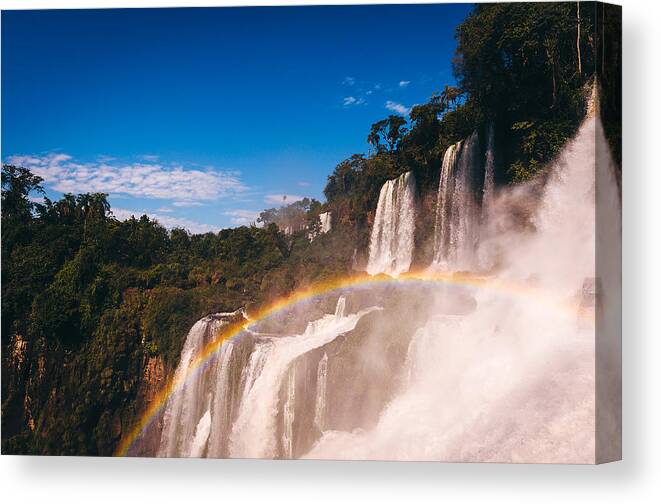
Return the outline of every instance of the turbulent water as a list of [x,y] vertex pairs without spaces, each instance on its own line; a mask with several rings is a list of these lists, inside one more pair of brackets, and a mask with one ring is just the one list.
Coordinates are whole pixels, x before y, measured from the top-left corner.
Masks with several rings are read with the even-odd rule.
[[[591,463],[601,458],[594,436],[596,422],[602,422],[611,437],[616,434],[619,419],[610,414],[619,404],[600,412],[595,403],[596,373],[600,373],[617,389],[618,364],[608,356],[595,355],[595,309],[616,313],[621,277],[597,272],[598,263],[617,273],[618,249],[613,246],[603,258],[596,255],[597,240],[619,240],[620,206],[612,163],[600,145],[604,142],[600,122],[591,114],[555,162],[541,191],[536,184],[494,194],[492,145],[483,161],[472,163],[480,151],[473,136],[446,151],[440,184],[437,234],[443,238],[438,260],[462,265],[463,253],[474,257],[485,228],[495,229],[488,248],[497,252],[499,269],[488,286],[377,286],[335,294],[261,326],[222,346],[215,358],[169,398],[160,426],[159,456],[181,456]],[[413,176],[409,173],[383,185],[371,240],[369,272],[401,273],[410,267],[415,203]],[[184,346],[177,374],[183,373],[216,330],[242,314],[237,312],[204,318],[191,329]],[[514,203],[528,209],[530,225],[521,227],[510,211]],[[601,214],[595,214],[596,199],[607,209]],[[614,333],[606,343],[610,348],[617,344]],[[595,153],[601,157],[595,181]],[[596,322],[616,325],[618,319]],[[617,394],[605,399],[617,403]]]
[[408,271],[413,257],[416,210],[416,193],[415,178],[412,172],[406,172],[396,179],[388,180],[381,188],[370,238],[368,266],[367,271],[371,276],[380,273],[395,275]]

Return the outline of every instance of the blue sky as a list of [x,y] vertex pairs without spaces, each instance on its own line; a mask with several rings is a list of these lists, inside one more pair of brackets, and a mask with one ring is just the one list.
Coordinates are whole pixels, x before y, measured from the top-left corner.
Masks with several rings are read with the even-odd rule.
[[306,195],[322,200],[325,181],[337,163],[354,153],[367,151],[366,138],[370,125],[391,113],[403,113],[453,81],[451,62],[455,47],[454,28],[472,8],[468,3],[439,5],[357,6],[283,8],[147,9],[20,11],[2,12],[2,160],[24,164],[43,176],[49,197],[57,198],[64,192],[108,192],[116,216],[150,214],[167,226],[181,225],[197,232],[244,224],[254,219],[260,210]]

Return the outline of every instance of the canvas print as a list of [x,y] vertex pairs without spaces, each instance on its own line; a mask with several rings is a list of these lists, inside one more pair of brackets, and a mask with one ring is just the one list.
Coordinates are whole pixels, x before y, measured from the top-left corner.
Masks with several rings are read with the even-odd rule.
[[621,459],[621,8],[606,3],[574,2],[538,3],[2,11],[2,454],[592,464]]

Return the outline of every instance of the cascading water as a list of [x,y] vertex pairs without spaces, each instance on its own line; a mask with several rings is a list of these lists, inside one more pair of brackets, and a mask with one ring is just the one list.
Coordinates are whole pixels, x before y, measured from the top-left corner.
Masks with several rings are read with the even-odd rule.
[[491,142],[491,149],[483,159],[481,155],[479,134],[475,132],[466,139],[448,147],[443,157],[437,200],[434,246],[434,264],[445,269],[471,269],[475,264],[475,257],[479,236],[479,229],[481,218],[481,204],[484,197],[490,197],[493,190],[493,142]]
[[331,212],[324,212],[319,214],[320,224],[320,233],[326,233],[330,231],[332,227],[332,222],[331,218],[332,216]]
[[[221,348],[221,354],[215,365],[183,381],[180,379],[187,375],[188,369],[201,349],[211,342],[219,330],[229,322],[243,316],[241,312],[218,314],[206,317],[197,322],[190,330],[181,353],[180,361],[175,374],[175,379],[184,384],[169,398],[165,407],[159,455],[167,457],[178,456],[202,456],[201,445],[205,444],[212,431],[211,413],[215,419],[220,419],[225,406],[222,393],[214,393],[217,381],[221,386],[227,371],[223,363],[227,361],[226,357],[232,350],[230,344]],[[217,420],[213,425],[217,429],[221,427]],[[214,431],[214,436],[219,435]]]
[[495,175],[495,159],[494,146],[495,142],[494,131],[494,126],[493,122],[489,122],[486,127],[487,133],[486,132],[487,138],[484,165],[484,178],[482,199],[481,203],[482,207],[482,215],[484,221],[487,218],[490,205],[494,197]]
[[332,212],[328,211],[319,214],[319,225],[318,229],[311,229],[308,233],[308,239],[311,241],[318,237],[320,235],[330,232],[332,228]]
[[292,366],[288,372],[286,388],[287,398],[284,407],[284,429],[282,441],[284,457],[291,459],[293,456],[294,426],[296,399],[296,367]]
[[[292,458],[294,453],[294,423],[297,406],[296,393],[296,368],[293,364],[300,357],[331,342],[340,335],[351,331],[363,316],[378,308],[368,308],[346,315],[346,298],[342,295],[337,302],[335,312],[309,323],[303,334],[275,336],[253,333],[239,342],[231,342],[222,346],[213,364],[185,380],[184,385],[171,396],[165,408],[159,456],[220,457],[224,456],[273,458],[277,457]],[[196,357],[226,323],[241,314],[237,313],[206,317],[195,324],[187,337],[176,374],[184,375]],[[320,378],[323,382],[318,385],[319,394],[325,395],[325,376],[320,364]],[[319,421],[323,423],[324,401],[323,397],[313,407],[319,409]],[[280,411],[282,415],[282,427],[277,426]],[[285,400],[280,402],[280,392],[283,387]],[[321,360],[327,365],[327,357]],[[278,441],[279,428],[282,432]]]
[[326,410],[326,392],[327,384],[328,362],[328,356],[325,352],[319,362],[317,372],[317,381],[316,392],[315,409],[314,424],[320,431],[324,431]]
[[367,271],[370,275],[384,273],[395,276],[409,270],[413,256],[416,212],[416,193],[415,178],[412,172],[406,172],[396,179],[388,180],[382,187],[379,197],[373,226],[370,241]]
[[270,345],[268,355],[259,375],[241,400],[239,413],[233,427],[230,442],[230,454],[234,457],[261,458],[272,458],[278,456],[278,447],[274,436],[280,386],[293,361],[304,354],[329,343],[341,334],[352,330],[363,315],[368,314],[371,309],[361,311],[355,314],[344,315],[345,297],[340,297],[337,304],[336,313],[309,323],[304,333],[300,335],[270,338]]

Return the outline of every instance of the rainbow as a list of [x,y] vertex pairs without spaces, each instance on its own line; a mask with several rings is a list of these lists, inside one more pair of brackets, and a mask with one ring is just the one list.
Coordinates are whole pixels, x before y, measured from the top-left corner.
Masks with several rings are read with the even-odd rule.
[[120,442],[115,452],[114,456],[125,456],[136,441],[156,418],[165,406],[170,396],[180,388],[192,376],[203,369],[218,353],[223,344],[241,335],[245,330],[275,314],[299,304],[337,291],[383,284],[403,285],[422,282],[428,282],[469,287],[486,288],[511,295],[531,297],[546,305],[551,305],[560,310],[575,314],[577,310],[575,306],[558,302],[538,289],[524,284],[518,284],[465,273],[448,273],[426,270],[406,273],[396,277],[385,275],[370,276],[365,273],[322,281],[296,291],[271,303],[257,309],[242,320],[224,325],[214,339],[202,349],[192,361],[185,373],[177,373],[154,398],[135,426],[131,430]]

